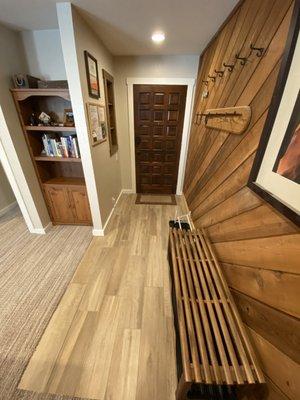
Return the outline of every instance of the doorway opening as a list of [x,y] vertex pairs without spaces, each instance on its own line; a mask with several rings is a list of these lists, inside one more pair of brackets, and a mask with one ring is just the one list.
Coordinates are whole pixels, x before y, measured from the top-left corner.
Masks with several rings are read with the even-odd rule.
[[134,136],[136,183],[136,192],[143,194],[175,194],[177,186],[179,164],[181,149],[183,127],[186,105],[187,85],[138,84],[133,84],[133,91],[134,113]]

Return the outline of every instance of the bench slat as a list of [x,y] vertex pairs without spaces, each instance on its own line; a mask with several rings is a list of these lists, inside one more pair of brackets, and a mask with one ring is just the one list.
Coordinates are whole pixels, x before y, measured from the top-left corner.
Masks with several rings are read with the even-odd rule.
[[264,378],[238,312],[211,245],[204,231],[185,231],[170,228],[169,251],[176,300],[182,363],[185,382],[194,383],[238,385],[244,384],[265,383]]

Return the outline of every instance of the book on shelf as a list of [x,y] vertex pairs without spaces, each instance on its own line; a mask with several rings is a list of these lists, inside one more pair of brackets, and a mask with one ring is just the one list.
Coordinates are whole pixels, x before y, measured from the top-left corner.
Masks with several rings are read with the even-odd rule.
[[75,158],[80,158],[80,154],[79,149],[77,137],[73,135],[66,136],[62,136],[58,138],[52,134],[44,134],[42,138],[43,146],[43,152],[46,156],[51,157]]

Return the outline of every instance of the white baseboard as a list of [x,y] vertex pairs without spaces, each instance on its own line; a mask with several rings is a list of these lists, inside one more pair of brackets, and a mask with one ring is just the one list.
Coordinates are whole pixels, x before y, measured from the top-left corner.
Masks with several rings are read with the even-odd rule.
[[124,193],[133,193],[127,191],[131,189],[121,189],[121,190],[111,211],[104,225],[103,229],[93,229],[92,233],[94,237],[95,236],[105,236],[105,232],[111,218],[113,214],[119,200]]
[[30,232],[36,234],[43,235],[47,233],[52,227],[53,226],[51,222],[48,225],[42,228],[34,228],[30,229]]
[[133,189],[122,189],[121,192],[123,194],[131,194],[135,193]]
[[98,236],[99,238],[99,236],[103,237],[104,235],[104,230],[102,229],[93,229],[92,231],[92,235],[94,236]]
[[16,207],[17,203],[15,200],[14,202],[5,207],[0,210],[0,217],[4,215],[8,212],[12,210],[12,209]]

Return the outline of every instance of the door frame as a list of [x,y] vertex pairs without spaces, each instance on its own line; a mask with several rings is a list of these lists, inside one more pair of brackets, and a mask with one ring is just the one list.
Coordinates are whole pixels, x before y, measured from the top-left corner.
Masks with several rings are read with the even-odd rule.
[[176,193],[177,195],[181,195],[183,190],[183,186],[189,139],[193,105],[195,83],[197,79],[191,78],[127,78],[126,81],[127,85],[128,105],[129,128],[131,163],[131,171],[132,189],[133,193],[136,193],[136,177],[135,142],[134,119],[134,100],[133,85],[137,84],[140,85],[182,85],[187,86],[186,102],[184,114],[184,118],[179,162],[177,182]]

